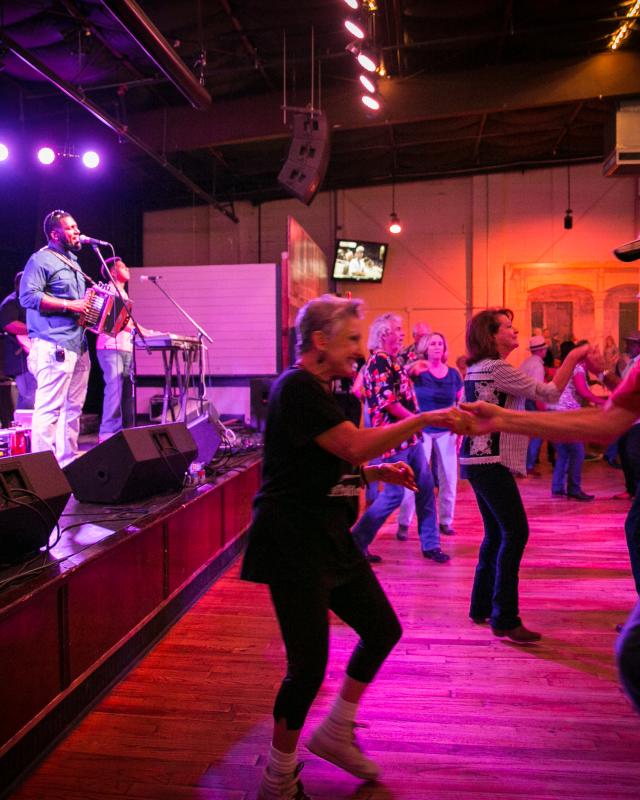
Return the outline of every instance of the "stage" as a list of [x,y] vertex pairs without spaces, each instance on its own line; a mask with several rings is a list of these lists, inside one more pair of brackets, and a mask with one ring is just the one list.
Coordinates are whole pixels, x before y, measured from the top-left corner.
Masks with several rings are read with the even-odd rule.
[[108,507],[69,500],[60,520],[63,535],[51,551],[27,562],[0,571],[0,791],[12,781],[166,630],[239,552],[250,515],[252,498],[259,484],[260,458],[256,451],[231,456],[211,482],[129,504]]
[[[468,618],[469,593],[480,537],[480,519],[469,485],[462,481],[454,537],[443,537],[442,547],[453,556],[447,565],[423,560],[413,525],[407,542],[396,541],[394,517],[382,530],[371,548],[384,559],[375,569],[401,619],[405,634],[363,699],[360,719],[370,726],[357,734],[370,754],[383,765],[382,781],[366,785],[300,748],[305,789],[316,800],[595,800],[633,800],[640,784],[640,718],[619,689],[613,657],[616,623],[623,622],[635,599],[622,527],[629,503],[610,498],[623,487],[621,473],[600,462],[584,465],[584,488],[598,496],[592,504],[550,498],[550,471],[545,465],[543,478],[520,481],[532,529],[521,572],[521,606],[524,623],[545,634],[541,643],[523,647],[493,637],[485,625],[474,625]],[[224,574],[18,788],[11,800],[196,800],[253,800],[270,741],[272,702],[284,670],[283,647],[266,588],[239,581],[237,562]],[[356,638],[351,630],[334,618],[328,675],[303,733],[303,742],[332,702]]]

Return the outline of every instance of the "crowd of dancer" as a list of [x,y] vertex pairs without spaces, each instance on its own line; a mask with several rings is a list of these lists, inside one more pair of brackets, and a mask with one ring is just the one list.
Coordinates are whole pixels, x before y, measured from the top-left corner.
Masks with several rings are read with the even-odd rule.
[[[528,536],[527,518],[515,476],[527,476],[528,435],[562,440],[568,451],[556,455],[556,470],[568,476],[564,496],[580,501],[590,499],[575,480],[571,444],[594,437],[593,413],[602,421],[594,438],[611,440],[623,434],[640,415],[640,368],[632,371],[603,410],[604,401],[587,387],[587,372],[605,372],[601,356],[587,343],[571,343],[548,381],[512,366],[505,360],[519,344],[511,310],[492,309],[476,314],[467,325],[465,375],[447,364],[447,338],[420,322],[414,329],[414,343],[403,349],[402,320],[388,313],[372,322],[368,339],[369,356],[363,364],[364,331],[360,301],[326,295],[305,305],[296,323],[298,361],[277,379],[270,394],[264,453],[263,482],[254,504],[254,516],[242,570],[242,578],[268,584],[287,654],[287,671],[275,701],[272,743],[258,796],[262,800],[309,800],[300,780],[297,745],[308,711],[322,684],[329,649],[329,610],[351,626],[359,637],[332,710],[307,741],[308,750],[365,780],[377,779],[380,767],[362,751],[355,736],[358,702],[401,635],[401,626],[370,565],[382,561],[368,549],[378,530],[395,509],[400,508],[397,539],[406,541],[414,509],[422,554],[426,560],[444,565],[450,558],[440,547],[440,534],[453,535],[458,465],[472,486],[485,527],[468,610],[473,623],[489,624],[494,635],[522,644],[535,643],[542,636],[521,623],[518,596],[518,572]],[[640,706],[640,606],[621,635],[618,658],[627,691]],[[347,385],[360,368],[347,404],[335,391],[335,380]],[[595,405],[577,410],[562,398],[586,397]],[[539,407],[569,409],[552,414],[524,410],[527,401]],[[535,332],[528,345],[537,358],[544,338]],[[358,520],[358,500],[365,488],[371,502]],[[363,402],[367,425],[359,427],[355,396]],[[627,530],[633,564],[640,547]],[[434,471],[439,488],[437,505],[434,496]],[[640,500],[632,509],[640,519]]]

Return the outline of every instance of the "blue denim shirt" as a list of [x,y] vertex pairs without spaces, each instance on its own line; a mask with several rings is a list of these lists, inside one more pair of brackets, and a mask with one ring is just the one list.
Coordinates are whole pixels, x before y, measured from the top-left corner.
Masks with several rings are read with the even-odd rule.
[[[44,293],[61,299],[76,300],[84,297],[86,285],[83,275],[65,264],[53,251],[54,246],[43,248],[32,255],[26,264],[20,285],[20,304],[27,309],[26,320],[29,337],[42,339],[51,342],[76,353],[81,353],[85,348],[84,331],[78,324],[76,314],[70,312],[62,313],[40,311],[40,302]],[[77,264],[77,258],[74,253],[58,250],[68,259]]]

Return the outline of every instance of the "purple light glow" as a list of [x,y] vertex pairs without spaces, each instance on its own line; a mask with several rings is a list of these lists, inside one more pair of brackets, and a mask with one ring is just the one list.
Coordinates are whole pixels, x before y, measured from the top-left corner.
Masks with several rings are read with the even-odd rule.
[[38,160],[44,165],[49,165],[53,163],[56,157],[56,155],[53,149],[49,147],[43,147],[38,150],[37,155]]
[[9,150],[7,146],[3,143],[0,143],[0,162],[6,161],[8,159],[9,155]]
[[94,151],[88,151],[83,154],[82,159],[84,166],[90,169],[94,169],[98,166],[100,162],[100,158],[98,154]]

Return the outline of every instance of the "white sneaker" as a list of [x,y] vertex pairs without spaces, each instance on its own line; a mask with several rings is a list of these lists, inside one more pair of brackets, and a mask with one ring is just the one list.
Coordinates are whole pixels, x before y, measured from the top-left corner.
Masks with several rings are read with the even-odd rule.
[[380,773],[380,766],[365,755],[361,749],[355,735],[355,727],[365,727],[356,723],[341,725],[328,718],[314,731],[306,747],[316,755],[330,762],[361,779],[371,781],[377,779]]
[[299,775],[305,763],[300,762],[292,774],[280,777],[272,775],[268,768],[265,768],[261,784],[258,791],[257,800],[313,800],[310,796],[306,794],[299,776]]

